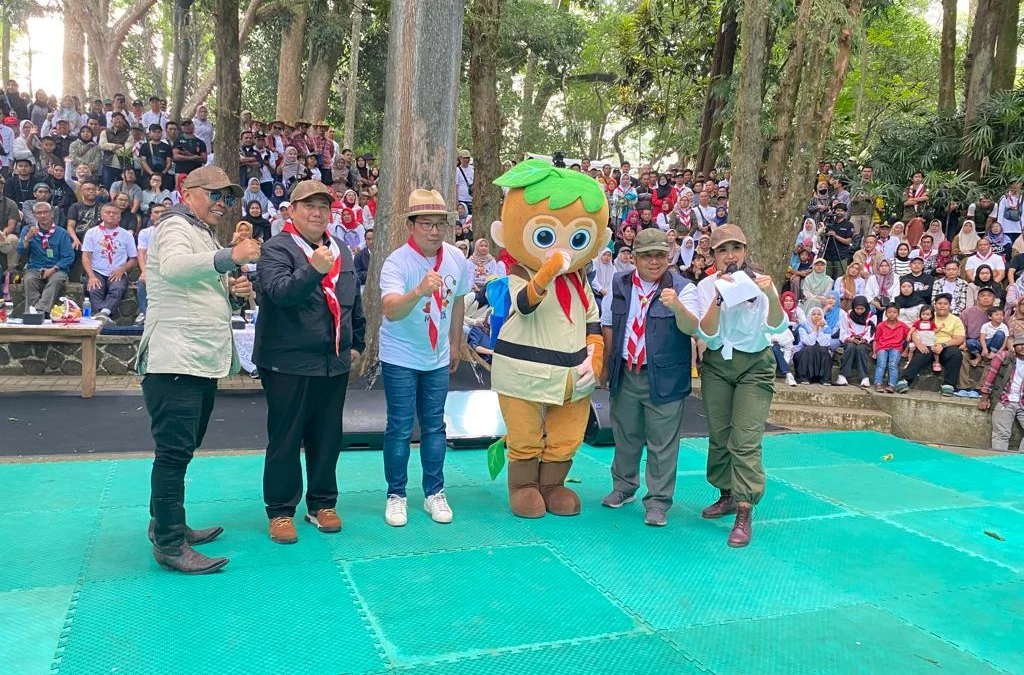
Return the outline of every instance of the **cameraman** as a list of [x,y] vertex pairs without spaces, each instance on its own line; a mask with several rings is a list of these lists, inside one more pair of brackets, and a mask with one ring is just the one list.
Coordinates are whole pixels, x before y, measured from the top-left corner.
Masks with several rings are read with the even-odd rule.
[[845,274],[850,258],[854,232],[852,224],[847,217],[848,206],[842,202],[837,202],[833,208],[834,215],[826,219],[821,230],[821,250],[819,255],[826,260],[826,274],[835,280]]

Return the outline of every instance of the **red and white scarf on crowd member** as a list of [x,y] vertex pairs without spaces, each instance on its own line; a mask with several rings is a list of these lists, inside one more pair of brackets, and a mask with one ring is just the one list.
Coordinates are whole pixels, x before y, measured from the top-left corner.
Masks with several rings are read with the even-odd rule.
[[50,228],[44,232],[40,232],[40,236],[42,241],[41,246],[44,251],[49,248],[49,240],[51,236],[55,233],[56,229],[55,223],[51,223]]
[[[327,274],[322,277],[320,284],[324,294],[328,308],[332,316],[334,327],[336,354],[340,356],[341,318],[340,304],[336,295],[336,287],[340,278],[341,268],[341,259],[340,248],[333,237],[328,236],[330,252],[334,255],[334,262]],[[284,223],[283,232],[290,234],[293,240],[303,252],[308,261],[311,260],[314,250],[307,240],[299,234],[290,218]]]
[[[428,331],[428,337],[432,350],[436,351],[438,342],[443,298],[443,284],[442,288],[436,289],[424,308],[423,312],[427,315]],[[436,253],[436,260],[433,266],[433,271],[438,273],[443,261],[444,244],[443,243]],[[408,245],[425,260],[429,259],[411,236],[407,240]]]
[[[911,186],[908,190],[908,196],[911,198],[918,198],[922,197],[926,189],[925,183],[922,183],[916,186]],[[915,203],[914,208],[915,212],[918,211],[919,204]]]
[[627,344],[628,364],[631,370],[639,372],[640,368],[646,364],[646,346],[645,335],[647,314],[654,297],[660,288],[657,283],[649,293],[644,293],[640,277],[635,271],[632,277],[632,285],[636,292],[639,299],[639,304],[631,326],[631,329]]
[[101,231],[103,235],[104,239],[101,246],[103,255],[107,260],[109,265],[113,265],[114,259],[115,258],[117,238],[115,234],[118,228],[117,226],[113,230],[109,230],[106,228],[101,226]]

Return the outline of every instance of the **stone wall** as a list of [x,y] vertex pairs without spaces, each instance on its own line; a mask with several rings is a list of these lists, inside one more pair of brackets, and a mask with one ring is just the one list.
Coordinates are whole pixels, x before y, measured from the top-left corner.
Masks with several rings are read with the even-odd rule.
[[[119,310],[119,314],[115,319],[115,323],[119,325],[132,325],[138,313],[138,305],[135,284],[132,282],[123,298]],[[11,293],[15,316],[24,313],[24,286],[21,284],[11,285]],[[82,284],[68,282],[66,286],[65,293],[81,306],[84,298]]]
[[[79,344],[54,343],[0,343],[0,375],[24,375],[28,376],[49,375],[81,375],[81,348]],[[140,336],[108,336],[100,335],[97,339],[97,375],[124,375],[134,372],[134,363],[140,340]]]

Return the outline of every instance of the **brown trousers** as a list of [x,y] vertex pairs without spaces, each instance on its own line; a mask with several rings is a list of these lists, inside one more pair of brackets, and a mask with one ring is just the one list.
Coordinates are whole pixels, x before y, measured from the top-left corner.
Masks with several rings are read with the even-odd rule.
[[565,402],[561,406],[543,404],[499,394],[499,403],[507,431],[506,444],[509,461],[518,461],[538,458],[543,462],[562,462],[571,460],[583,442],[591,409],[589,396],[575,402],[571,402],[572,383],[570,379],[567,383]]

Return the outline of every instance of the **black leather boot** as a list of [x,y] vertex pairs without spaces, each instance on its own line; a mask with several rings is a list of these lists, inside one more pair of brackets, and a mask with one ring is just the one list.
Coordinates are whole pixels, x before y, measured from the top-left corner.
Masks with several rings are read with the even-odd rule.
[[187,543],[181,546],[177,551],[163,551],[154,545],[153,550],[154,558],[162,568],[191,575],[200,575],[216,572],[228,564],[229,559],[223,557],[211,558],[196,551]]
[[[198,530],[194,530],[186,526],[186,542],[190,545],[200,545],[208,543],[214,540],[224,531],[222,527],[217,526]],[[155,544],[155,520],[151,518],[148,531],[148,536],[151,543]]]

